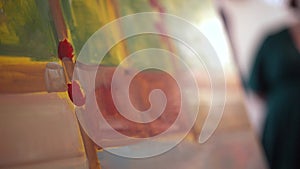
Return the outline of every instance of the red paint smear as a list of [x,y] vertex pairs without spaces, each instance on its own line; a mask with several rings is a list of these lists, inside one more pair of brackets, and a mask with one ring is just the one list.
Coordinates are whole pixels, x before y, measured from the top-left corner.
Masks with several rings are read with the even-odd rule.
[[165,9],[161,6],[157,0],[149,0],[151,6],[155,8],[157,8],[158,11],[162,13],[166,12],[165,11]]
[[[165,15],[160,14],[161,18],[160,19],[155,25],[156,29],[162,34],[164,35],[161,38],[163,42],[167,45],[167,47],[171,53],[174,53],[175,51],[172,44],[169,40],[165,35],[167,35],[167,31],[164,25],[164,18],[163,16]],[[150,5],[154,8],[158,10],[158,12],[163,13],[165,13],[165,10],[163,6],[161,5],[160,4],[157,0],[149,0]]]
[[[129,91],[130,95],[130,100],[135,107],[141,111],[146,110],[151,106],[148,99],[150,92],[154,89],[160,89],[164,91],[166,95],[167,99],[167,103],[166,108],[159,118],[149,123],[137,123],[129,120],[125,118],[119,113],[114,104],[111,93],[111,81],[114,70],[110,70],[105,72],[105,76],[97,75],[99,79],[96,79],[96,97],[99,108],[103,116],[110,125],[112,127],[119,132],[129,137],[144,138],[150,137],[160,134],[168,129],[175,121],[178,116],[180,109],[180,101],[181,97],[179,88],[175,80],[171,76],[164,72],[158,71],[148,71],[140,72],[131,82]],[[97,85],[97,81],[106,82],[101,84]],[[101,69],[102,73],[105,70]]]
[[80,87],[79,83],[76,81],[72,81],[71,85],[69,82],[68,87],[68,94],[71,101],[77,106],[83,106],[85,103],[85,97],[83,92]]

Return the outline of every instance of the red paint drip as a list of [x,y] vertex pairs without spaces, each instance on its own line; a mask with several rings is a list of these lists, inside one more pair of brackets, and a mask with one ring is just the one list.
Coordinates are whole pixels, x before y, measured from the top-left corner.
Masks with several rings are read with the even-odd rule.
[[65,57],[72,59],[74,55],[73,52],[74,51],[72,46],[70,42],[69,43],[67,39],[63,39],[65,40],[60,41],[58,47],[58,56],[61,60]]
[[78,82],[76,81],[72,81],[72,83],[69,83],[68,86],[68,94],[71,101],[77,106],[83,106],[85,103],[85,99],[86,99],[84,94]]

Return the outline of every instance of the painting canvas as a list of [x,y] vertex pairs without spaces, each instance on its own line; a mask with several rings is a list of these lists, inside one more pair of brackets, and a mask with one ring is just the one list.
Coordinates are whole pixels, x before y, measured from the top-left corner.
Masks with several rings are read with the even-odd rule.
[[[245,108],[241,102],[241,88],[229,57],[230,53],[222,25],[211,0],[192,0],[188,1],[174,0],[141,0],[137,1],[125,0],[0,0],[0,160],[0,168],[16,168],[27,169],[51,168],[66,169],[73,168],[92,169],[118,167],[130,168],[134,163],[141,168],[149,168],[149,163],[157,164],[158,168],[165,168],[160,159],[164,159],[173,164],[171,168],[186,167],[193,168],[201,166],[225,166],[229,169],[250,166],[264,168],[260,150],[251,132],[245,113]],[[159,136],[171,128],[173,132],[154,141],[165,144],[173,143],[180,136],[184,136],[178,146],[162,155],[138,161],[109,154],[115,150],[128,153],[139,152],[140,140]],[[199,135],[209,116],[209,105],[216,96],[222,100],[225,96],[221,89],[229,91],[231,102],[223,107],[225,111],[235,113],[224,113],[225,122],[221,121],[220,126],[208,122],[205,132],[208,133],[217,128],[216,134],[205,144],[199,144]],[[217,72],[221,69],[215,65],[213,57],[201,57],[197,60],[187,46],[177,39],[165,35],[173,31],[177,31],[195,46],[210,47],[217,49],[212,55],[220,55],[218,64],[224,69],[224,74],[216,74],[210,75],[205,65],[213,72]],[[137,122],[123,116],[113,97],[118,97],[122,108],[129,111],[128,100],[135,109],[142,113],[134,115],[143,120],[142,112],[154,113],[158,111],[162,101],[160,96],[151,96],[155,90],[163,91],[166,104],[163,110],[155,120],[146,123]],[[92,37],[106,26],[123,17],[132,16],[142,12],[153,12],[156,17],[152,21],[145,19],[133,24],[125,24],[121,22],[107,32],[109,38]],[[171,17],[179,17],[197,30],[203,33],[204,40],[200,41],[185,27],[171,27],[164,13]],[[127,95],[123,93],[114,95],[113,77],[121,66],[121,82],[132,76]],[[136,52],[149,49],[158,49],[171,52],[164,56],[150,55],[137,57],[135,63],[121,65]],[[123,38],[127,31],[141,32],[145,27],[155,30],[159,34],[147,33]],[[117,39],[118,43],[111,47],[100,62],[95,51],[104,50]],[[185,110],[198,110],[197,116],[191,116],[189,111],[184,112],[182,118],[178,118],[184,103],[187,105]],[[143,65],[163,65],[166,71],[151,67],[134,74],[136,70],[140,70]],[[100,114],[89,107],[93,104],[93,108],[98,109],[109,127],[103,125],[97,121]],[[155,151],[154,147],[148,146],[141,154]],[[119,139],[112,134],[116,132],[130,139]],[[190,76],[198,89],[193,93]],[[186,63],[188,70],[179,66],[181,61]],[[95,40],[92,46],[85,45],[90,39]],[[88,102],[91,96],[95,97],[94,102]],[[243,134],[230,133],[235,129]],[[211,84],[212,79],[222,83]],[[85,84],[92,84],[93,88],[88,88]],[[178,159],[175,163],[171,162],[173,157]],[[227,145],[232,150],[227,153]],[[204,46],[207,41],[212,45]],[[211,53],[203,51],[202,55]],[[222,78],[226,75],[227,82]],[[123,82],[117,87],[122,88]],[[131,139],[141,139],[136,142]],[[104,145],[98,145],[98,140]],[[89,131],[88,127],[96,130]],[[247,146],[253,147],[248,151]],[[187,133],[184,128],[190,129]],[[193,76],[188,74],[194,72]]]

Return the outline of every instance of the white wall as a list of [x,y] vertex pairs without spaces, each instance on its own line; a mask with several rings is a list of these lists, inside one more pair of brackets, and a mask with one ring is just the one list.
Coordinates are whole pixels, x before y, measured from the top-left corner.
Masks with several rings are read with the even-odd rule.
[[[287,7],[283,5],[281,6],[276,3],[272,7],[272,5],[265,3],[272,1],[252,0],[223,0],[219,2],[222,9],[223,9],[227,19],[232,42],[232,47],[235,53],[234,59],[241,74],[246,81],[250,73],[253,61],[257,50],[262,42],[261,42],[266,35],[273,31],[280,29],[285,26],[290,24],[294,20],[290,12]],[[259,99],[255,95],[250,93],[246,99],[246,105],[248,109],[248,116],[251,123],[256,132],[260,134],[261,130],[261,126],[263,122],[264,116],[264,102]]]

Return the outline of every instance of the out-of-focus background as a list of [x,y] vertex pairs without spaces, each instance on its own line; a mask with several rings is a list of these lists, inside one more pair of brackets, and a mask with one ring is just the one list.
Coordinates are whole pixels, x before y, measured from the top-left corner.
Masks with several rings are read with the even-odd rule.
[[[243,85],[249,74],[251,65],[256,51],[265,35],[289,24],[294,20],[284,0],[191,0],[187,1],[175,0],[160,1],[156,0],[70,0],[66,1],[52,0],[29,0],[25,1],[17,0],[0,0],[0,125],[0,168],[30,169],[35,168],[63,169],[76,168],[80,169],[91,168],[158,168],[251,169],[268,169],[259,141],[264,115],[264,102],[250,93],[245,92]],[[223,116],[217,129],[207,142],[200,144],[198,138],[210,107],[212,91],[209,76],[205,70],[198,68],[196,77],[199,87],[201,100],[198,117],[191,131],[182,142],[170,151],[155,157],[143,159],[133,159],[118,157],[107,152],[95,145],[82,128],[78,122],[73,104],[69,98],[66,89],[50,90],[47,72],[53,77],[64,80],[66,76],[54,71],[47,63],[54,62],[65,64],[58,58],[57,50],[59,42],[65,38],[74,46],[75,59],[84,44],[93,33],[106,24],[120,17],[141,12],[160,12],[175,15],[183,18],[195,26],[203,33],[214,48],[223,67],[226,80],[226,100]],[[143,137],[160,132],[173,121],[162,118],[158,123],[154,123],[146,130],[131,125],[126,121],[122,120],[110,103],[110,96],[106,87],[110,82],[111,74],[116,66],[131,53],[145,48],[160,48],[187,55],[177,42],[169,38],[157,35],[144,35],[131,37],[119,43],[108,52],[101,64],[105,69],[99,80],[101,84],[95,91],[99,96],[100,100],[98,104],[104,109],[108,119],[117,131],[135,137]],[[146,99],[150,89],[157,86],[169,93],[168,98],[175,102],[178,95],[174,94],[174,86],[168,84],[171,80],[159,81],[164,76],[159,73],[148,71],[137,79],[137,84],[132,90],[139,89],[133,94],[138,95],[135,104],[142,107],[148,104]],[[163,18],[158,18],[157,28],[167,32]],[[124,144],[112,144],[113,149],[130,149]],[[122,24],[119,30],[111,30],[117,39],[122,33]],[[191,34],[182,29],[182,34],[194,38]],[[227,31],[221,16],[221,12],[226,19]],[[98,44],[107,43],[107,38]],[[170,67],[177,67],[170,61]],[[172,137],[165,139],[172,142]],[[132,29],[140,29],[133,25]],[[193,60],[186,60],[192,64]],[[172,119],[172,111],[170,116],[166,116]],[[200,45],[202,42],[194,41]]]

